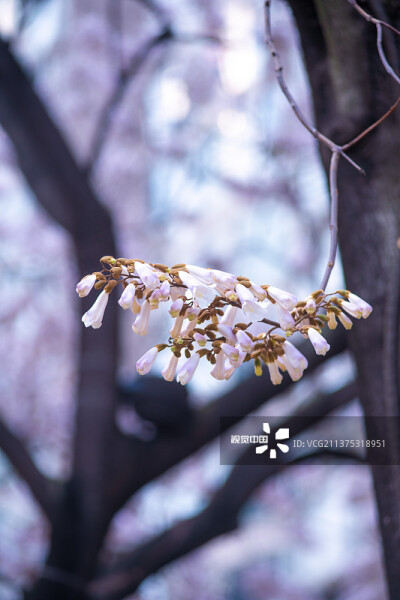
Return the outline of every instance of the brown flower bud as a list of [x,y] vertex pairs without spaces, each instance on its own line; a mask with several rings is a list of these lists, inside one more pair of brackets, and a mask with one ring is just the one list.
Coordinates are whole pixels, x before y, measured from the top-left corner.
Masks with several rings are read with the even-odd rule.
[[107,294],[111,293],[115,286],[116,287],[118,284],[119,283],[115,280],[109,280],[105,288],[105,291]]
[[111,265],[115,264],[116,261],[114,257],[110,256],[104,256],[100,259],[100,263],[101,262]]
[[94,285],[94,289],[98,290],[102,288],[105,285],[106,281],[105,279],[101,279],[103,280],[96,281]]
[[111,273],[114,278],[117,279],[119,278],[122,272],[122,268],[120,267],[114,267],[111,269]]

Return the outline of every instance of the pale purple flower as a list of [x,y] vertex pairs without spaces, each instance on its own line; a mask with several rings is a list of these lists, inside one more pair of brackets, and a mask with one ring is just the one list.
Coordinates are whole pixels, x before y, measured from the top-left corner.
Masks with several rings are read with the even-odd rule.
[[223,316],[220,320],[220,324],[228,325],[232,327],[234,322],[235,317],[238,311],[237,307],[232,306],[228,306],[225,311]]
[[170,294],[170,285],[169,281],[165,280],[166,281],[163,281],[159,289],[160,291],[160,301],[164,302],[169,300]]
[[311,296],[310,296],[306,299],[305,310],[308,314],[312,314],[315,312],[316,308],[316,304],[314,298]]
[[165,367],[162,371],[161,373],[163,377],[166,381],[173,381],[176,371],[179,359],[180,358],[176,357],[172,352],[171,355]]
[[251,291],[247,288],[241,284],[237,284],[235,289],[241,303],[243,311],[246,315],[256,318],[264,318],[270,303],[266,301],[262,302],[257,301]]
[[215,269],[211,269],[212,279],[216,284],[218,284],[223,293],[230,289],[234,288],[237,283],[237,279],[236,276],[230,273],[222,271]]
[[338,318],[339,320],[346,330],[348,330],[352,328],[353,324],[350,318],[342,312],[339,313]]
[[286,355],[290,361],[293,366],[297,368],[301,368],[303,371],[307,368],[308,364],[307,360],[301,352],[290,342],[286,340],[282,345]]
[[332,311],[328,311],[328,320],[327,325],[328,323],[328,328],[332,330],[336,329],[337,325],[336,317],[334,312]]
[[160,288],[156,288],[152,293],[149,299],[151,310],[157,309],[159,305],[161,298]]
[[177,375],[177,381],[183,385],[186,385],[192,378],[199,363],[200,356],[197,352],[192,354],[190,358],[179,368]]
[[355,305],[361,310],[362,316],[363,318],[367,318],[373,310],[371,305],[359,297],[357,295],[350,292],[348,298],[349,301]]
[[149,301],[145,300],[141,306],[140,311],[135,320],[132,326],[134,332],[139,335],[146,335],[147,333],[150,314],[151,309]]
[[103,290],[96,300],[92,307],[82,316],[82,321],[86,327],[92,326],[92,328],[97,329],[102,325],[102,321],[107,303],[108,303],[109,295]]
[[135,269],[146,288],[153,289],[160,286],[160,280],[158,277],[159,272],[149,265],[150,264],[137,262],[135,264]]
[[201,347],[204,347],[206,344],[208,340],[206,336],[197,332],[195,332],[193,336],[194,341]]
[[277,302],[283,307],[290,311],[296,306],[297,302],[297,297],[290,293],[280,289],[272,286],[268,286],[268,294]]
[[136,289],[134,284],[130,283],[126,287],[123,291],[119,300],[118,299],[118,304],[124,309],[131,309],[133,305],[133,302],[135,297]]
[[267,296],[267,292],[260,286],[252,282],[251,283],[251,288],[250,288],[252,292],[257,299],[261,301],[265,300]]
[[271,381],[274,385],[279,385],[282,381],[283,377],[279,370],[278,365],[276,361],[272,361],[274,362],[267,362],[267,366],[269,370]]
[[194,265],[186,265],[186,268],[189,274],[196,278],[199,281],[207,285],[211,285],[213,283],[213,279],[211,269],[207,269]]
[[169,314],[174,318],[178,316],[183,306],[184,301],[183,298],[178,298],[172,302],[170,307]]
[[341,307],[348,313],[356,318],[367,318],[372,311],[372,307],[366,302],[354,294],[348,292],[348,301],[339,300],[339,302]]
[[197,300],[200,307],[205,309],[214,299],[216,294],[216,290],[213,286],[202,284],[198,279],[194,277],[190,274],[179,270],[179,276],[182,281],[187,287],[190,291],[195,299]]
[[228,325],[222,324],[220,323],[218,326],[218,331],[225,337],[229,344],[233,346],[237,343],[237,340],[232,328]]
[[148,373],[151,369],[158,355],[158,351],[156,347],[154,347],[149,350],[137,361],[136,366],[137,371],[140,375],[144,375]]
[[178,316],[175,320],[173,325],[170,331],[170,335],[173,339],[177,338],[180,334],[182,329],[184,318],[184,316]]
[[330,346],[326,340],[315,328],[309,327],[307,331],[308,336],[314,348],[317,355],[325,355],[330,348]]
[[80,298],[85,297],[89,294],[93,287],[96,281],[96,275],[94,274],[93,274],[85,276],[76,286],[76,291],[79,295]]
[[226,373],[225,364],[225,356],[223,352],[219,352],[216,356],[216,362],[211,371],[211,375],[218,380],[224,380],[225,378]]
[[238,330],[236,334],[237,339],[242,350],[247,353],[252,351],[253,346],[254,348],[254,343],[251,339],[247,333],[241,330]]
[[280,325],[281,328],[286,331],[287,330],[295,328],[295,322],[292,316],[288,310],[284,308],[281,304],[278,303],[274,306],[276,306],[276,310],[278,314],[278,318]]
[[243,352],[239,347],[230,345],[226,343],[222,343],[221,346],[222,351],[225,353],[231,364],[233,366],[236,368],[240,366],[246,356],[246,352]]

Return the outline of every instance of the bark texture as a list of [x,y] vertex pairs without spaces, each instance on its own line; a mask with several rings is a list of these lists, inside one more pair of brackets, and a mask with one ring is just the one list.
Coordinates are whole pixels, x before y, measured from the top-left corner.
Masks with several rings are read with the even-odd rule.
[[[354,325],[349,340],[357,365],[360,397],[366,415],[399,415],[399,365],[400,171],[399,167],[400,145],[399,126],[400,112],[396,111],[377,129],[353,148],[349,155],[368,173],[365,178],[342,160],[339,169],[339,239],[347,287],[373,305],[374,311],[368,320]],[[365,21],[346,0],[289,0],[299,32],[312,93],[317,128],[340,144],[347,142],[382,115],[400,94],[399,86],[384,70],[377,51],[375,26]],[[390,598],[396,600],[400,597],[400,466],[373,468],[374,481],[383,542]],[[399,28],[400,2],[371,1],[362,3],[363,9]],[[387,438],[394,461],[399,464],[399,430],[394,420],[388,431],[379,431],[377,424],[368,432],[371,439]],[[399,43],[392,32],[384,32],[384,50],[397,72]],[[327,172],[330,158],[325,148],[320,148],[323,163]]]

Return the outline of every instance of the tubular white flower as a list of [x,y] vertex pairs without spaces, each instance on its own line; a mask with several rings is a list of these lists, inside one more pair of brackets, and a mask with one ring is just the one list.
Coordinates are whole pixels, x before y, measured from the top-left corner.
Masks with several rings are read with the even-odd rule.
[[173,301],[170,307],[169,314],[174,318],[178,316],[183,306],[184,301],[183,298],[177,298],[177,299]]
[[101,327],[105,309],[108,303],[109,295],[103,290],[96,300],[92,307],[82,316],[82,321],[86,327],[92,326],[92,328],[96,329]]
[[361,309],[363,318],[367,318],[369,316],[372,311],[372,306],[355,294],[351,292],[350,291],[348,298],[348,300],[360,308]]
[[239,300],[239,298],[236,292],[235,291],[230,289],[231,290],[226,291],[224,295],[227,300],[231,302],[238,302]]
[[220,324],[227,325],[232,327],[234,322],[235,317],[238,311],[237,307],[232,306],[228,306],[220,320]]
[[255,298],[250,290],[241,284],[237,284],[235,289],[241,303],[243,311],[246,315],[253,317],[262,318],[265,316],[267,310],[270,305],[270,303],[266,301],[260,302],[256,301]]
[[339,313],[338,318],[339,320],[346,330],[348,330],[352,328],[353,324],[350,318],[342,312]]
[[179,270],[179,276],[182,281],[192,293],[193,297],[197,300],[200,307],[204,308],[208,307],[210,303],[214,300],[216,292],[214,286],[204,284],[190,274]]
[[340,307],[352,316],[358,319],[362,318],[362,310],[356,305],[351,302],[340,300],[339,301]]
[[241,330],[238,330],[236,334],[237,340],[242,350],[247,353],[252,351],[253,346],[254,348],[254,343],[248,335],[248,334]]
[[256,284],[253,282],[251,282],[251,288],[250,288],[254,295],[258,300],[262,301],[266,299],[267,295],[266,291],[260,286]]
[[146,288],[153,289],[160,286],[161,283],[158,277],[157,272],[153,267],[146,263],[142,263],[136,262],[135,265],[135,269]]
[[194,341],[201,347],[204,347],[206,344],[208,340],[206,336],[197,332],[195,332],[193,336]]
[[225,378],[226,373],[225,364],[225,356],[222,351],[220,353],[216,355],[216,362],[212,369],[210,373],[212,376],[218,380],[224,380]]
[[179,360],[180,359],[171,352],[171,355],[166,365],[162,371],[161,373],[163,377],[166,381],[173,381],[176,371]]
[[161,297],[160,291],[159,287],[152,292],[152,293],[149,299],[151,310],[157,309],[158,308]]
[[131,283],[127,285],[127,286],[123,291],[119,300],[118,299],[118,303],[124,310],[127,309],[132,309],[136,292],[135,284]]
[[237,339],[233,331],[232,327],[229,326],[224,324],[219,324],[218,327],[218,331],[225,337],[229,344],[233,346],[237,343]]
[[139,335],[146,335],[147,333],[150,314],[151,309],[149,301],[145,300],[141,306],[140,311],[135,320],[132,326],[134,332]]
[[225,375],[224,379],[227,380],[229,380],[235,371],[236,369],[236,367],[232,365],[229,361],[230,360],[226,360],[225,363]]
[[304,369],[299,366],[295,367],[291,362],[286,354],[278,357],[277,362],[278,366],[287,371],[292,380],[295,381],[299,380],[302,377]]
[[213,279],[211,269],[202,268],[195,265],[186,265],[186,268],[189,274],[196,278],[199,281],[207,285],[213,284]]
[[296,306],[297,302],[297,297],[290,293],[280,289],[272,286],[268,286],[268,294],[282,306],[288,310],[292,310]]
[[189,333],[196,327],[197,323],[197,321],[193,320],[191,321],[185,318],[185,320],[182,327],[181,334],[180,334],[182,338],[184,338],[188,337]]
[[303,370],[303,371],[307,368],[308,364],[307,360],[301,352],[289,341],[285,341],[282,346],[288,359],[295,368],[299,368]]
[[230,273],[222,271],[215,269],[211,269],[212,280],[217,284],[218,284],[224,288],[224,292],[233,288],[234,288],[237,283],[237,279],[236,276]]
[[306,300],[305,309],[308,314],[312,314],[314,313],[316,309],[316,305],[315,301],[312,296],[309,296]]
[[180,334],[182,329],[184,318],[184,316],[178,316],[175,320],[175,321],[170,331],[170,335],[173,339],[177,338]]
[[295,322],[289,311],[287,309],[283,308],[281,304],[278,303],[274,306],[276,306],[276,310],[278,314],[278,318],[280,325],[281,328],[286,331],[286,330],[295,328]]
[[93,287],[96,281],[96,276],[95,274],[91,274],[84,277],[82,279],[77,285],[76,287],[76,291],[79,295],[80,298],[85,297],[89,294]]
[[185,314],[186,318],[190,321],[192,321],[196,320],[200,312],[200,308],[196,306],[192,306],[187,309]]
[[307,331],[308,336],[314,348],[317,355],[325,355],[330,348],[330,346],[326,340],[315,328],[309,327]]
[[177,381],[183,385],[186,385],[192,378],[199,363],[200,356],[197,352],[192,354],[190,358],[179,368],[177,375]]
[[172,301],[174,301],[181,297],[185,296],[186,290],[187,289],[183,287],[171,286],[170,291],[170,296]]
[[239,367],[242,363],[246,355],[246,352],[243,352],[239,347],[230,345],[231,344],[223,343],[221,345],[221,350],[225,353],[229,361],[235,368]]
[[132,301],[131,312],[132,310],[133,314],[139,314],[141,307],[141,303],[134,297]]
[[336,329],[337,325],[336,316],[334,312],[328,310],[328,328],[332,330]]
[[160,301],[164,302],[169,300],[170,296],[170,285],[169,281],[165,280],[161,285],[159,289],[160,291]]
[[158,351],[156,347],[154,347],[149,350],[137,361],[136,366],[137,371],[140,375],[144,375],[148,373],[151,369],[158,355]]
[[274,385],[279,385],[282,381],[283,378],[281,373],[280,372],[276,361],[272,361],[274,362],[267,362],[267,366],[269,370],[271,381]]

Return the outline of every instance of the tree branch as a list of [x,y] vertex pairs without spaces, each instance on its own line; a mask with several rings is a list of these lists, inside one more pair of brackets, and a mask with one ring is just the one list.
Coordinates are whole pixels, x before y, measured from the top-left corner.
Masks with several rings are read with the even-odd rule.
[[3,452],[13,467],[28,486],[33,496],[49,520],[53,522],[55,513],[55,509],[61,488],[61,484],[48,478],[39,471],[21,440],[10,430],[2,420],[0,420],[0,447]]
[[[118,600],[134,592],[144,579],[164,566],[197,548],[214,538],[235,529],[239,512],[254,491],[267,479],[279,473],[289,463],[278,463],[271,465],[246,467],[238,463],[254,450],[250,448],[244,452],[225,483],[216,493],[205,510],[196,516],[180,522],[167,531],[120,557],[118,564],[111,567],[89,587],[90,597],[96,600]],[[329,395],[317,398],[309,405],[287,419],[281,426],[289,427],[292,435],[299,434],[304,426],[299,417],[312,417],[308,422],[309,426],[319,421],[330,412],[346,404],[357,396],[357,385],[353,383]],[[298,460],[308,460],[312,457],[308,454]]]

